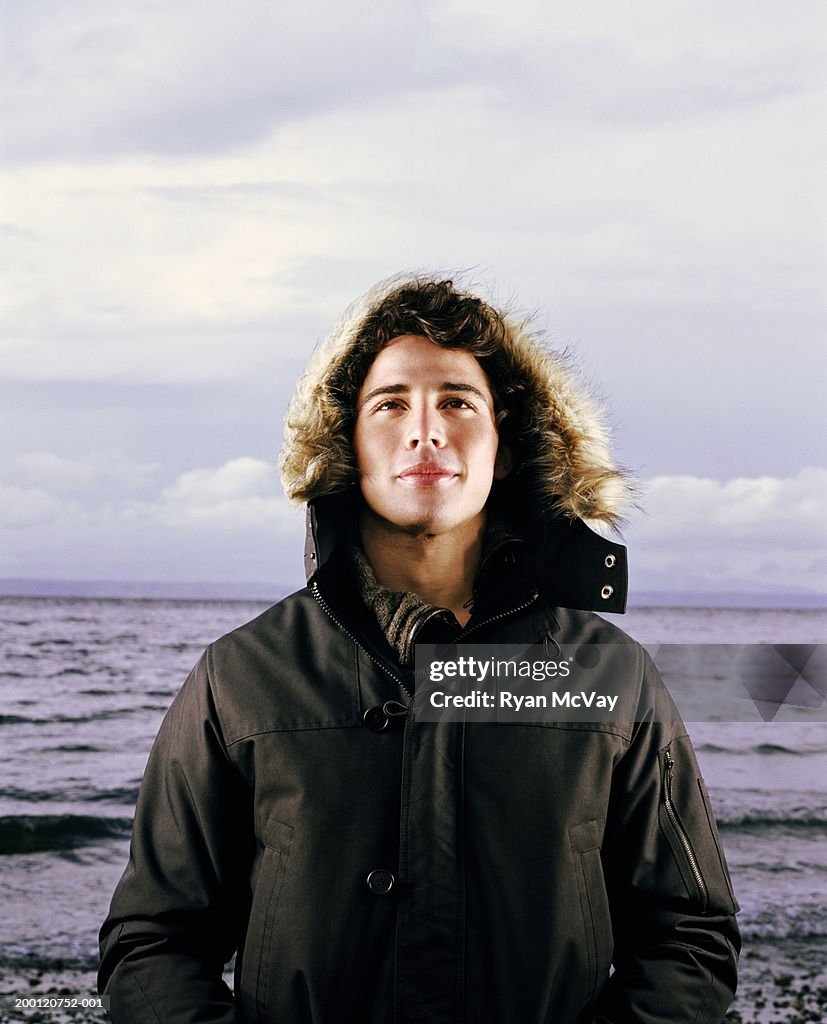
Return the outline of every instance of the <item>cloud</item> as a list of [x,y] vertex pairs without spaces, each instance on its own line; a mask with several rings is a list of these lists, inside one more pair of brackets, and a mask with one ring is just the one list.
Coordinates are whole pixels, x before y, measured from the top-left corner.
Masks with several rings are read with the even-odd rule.
[[[0,229],[0,377],[12,422],[0,435],[3,472],[21,450],[60,448],[62,461],[19,463],[8,483],[24,489],[19,501],[79,500],[82,517],[108,507],[104,533],[130,511],[131,523],[184,521],[267,516],[272,495],[216,496],[199,506],[178,476],[198,451],[215,463],[238,451],[266,454],[262,430],[275,441],[286,395],[312,349],[347,303],[376,280],[405,267],[471,267],[523,307],[541,309],[555,345],[572,342],[615,402],[629,464],[729,477],[770,472],[778,478],[821,458],[825,248],[821,147],[823,5],[804,0],[792,18],[782,5],[588,0],[575,5],[485,0],[340,5],[325,1],[227,4],[35,0],[7,5],[8,44],[2,64],[6,163],[0,186],[15,202]],[[133,454],[134,468],[91,462],[82,452],[109,437]]]
[[[136,463],[125,460],[116,452],[92,452],[80,458],[68,458],[47,452],[21,454],[12,462],[11,471],[17,478],[16,483],[6,489],[8,499],[0,510],[0,522],[20,528],[55,519],[58,512],[71,508],[74,516],[82,509],[89,520],[103,512],[111,516],[175,526],[185,526],[208,521],[212,527],[228,526],[262,516],[277,520],[294,518],[293,508],[282,495],[275,465],[264,460],[245,456],[232,459],[216,468],[200,468],[180,473],[170,485],[161,486],[161,467],[156,463]],[[138,494],[152,489],[149,496]]]
[[[451,58],[452,47],[431,38],[429,20],[418,3],[406,2],[378,6],[366,0],[341,5],[321,0],[270,2],[266,0],[243,0],[233,5],[181,0],[164,5],[142,0],[121,6],[98,0],[78,0],[69,8],[58,0],[13,6],[9,19],[11,46],[6,49],[4,94],[16,98],[4,116],[7,156],[30,161],[64,156],[89,158],[135,152],[166,154],[210,153],[256,141],[284,123],[326,110],[367,103],[375,96],[423,89],[464,74]],[[399,74],[400,58],[404,59],[405,74]]]
[[25,531],[35,533],[54,524],[67,510],[67,504],[41,489],[36,488],[4,485],[0,487],[0,531],[6,532],[9,543],[6,549],[9,554],[14,540],[7,535],[13,531]]
[[[150,498],[96,496],[88,487],[69,494],[65,481],[53,476],[54,494],[41,487],[14,485],[0,491],[0,576],[109,579],[272,581],[291,586],[300,585],[304,512],[282,496],[273,464],[244,455],[219,465],[181,472],[168,486],[156,488]],[[643,495],[648,515],[636,515],[627,530],[633,590],[720,590],[760,593],[823,592],[827,569],[827,469],[811,467],[787,478],[759,477],[723,481],[687,475],[656,477],[646,482]],[[46,471],[67,461],[40,455],[22,463]],[[77,459],[75,486],[84,479],[83,468],[100,464],[100,458]]]
[[647,480],[644,486],[643,502],[649,516],[638,524],[644,538],[655,539],[682,530],[711,539],[736,543],[753,538],[769,528],[785,530],[808,543],[827,542],[827,468],[809,467],[788,478],[771,477],[737,478],[727,481],[686,475],[660,476]]
[[273,489],[273,467],[260,460],[248,457],[240,457],[226,463],[217,469],[200,469],[189,471],[181,475],[173,486],[164,492],[165,499],[176,505],[190,505],[201,506],[219,501],[265,496]]
[[216,469],[198,469],[181,474],[172,486],[164,490],[157,508],[157,514],[162,522],[178,527],[182,523],[198,523],[228,529],[243,528],[249,525],[268,521],[278,525],[293,525],[296,521],[296,511],[279,492],[274,465],[255,458],[242,457],[230,461]]
[[617,123],[660,123],[796,91],[820,63],[819,41],[824,28],[823,5],[802,0],[792,19],[774,4],[751,4],[747,19],[741,6],[638,1],[632,6],[596,0],[571,6],[524,0],[507,5],[471,0],[424,4],[409,0],[379,6],[367,0],[349,2],[244,0],[232,5],[183,0],[162,4],[141,0],[126,5],[94,0],[11,4],[5,13],[10,41],[4,52],[2,93],[11,99],[3,112],[6,159],[92,158],[137,153],[176,155],[217,153],[258,142],[287,125],[333,112],[372,109],[377,103],[463,84],[475,84],[494,104],[528,93],[555,115]]
[[[126,495],[100,497],[79,486],[84,474],[78,471],[71,479],[76,495],[48,493],[42,488],[11,486],[0,489],[0,577],[101,579],[271,581],[290,587],[300,582],[303,514],[280,493],[274,465],[244,456],[216,468],[187,471],[147,500]],[[24,466],[47,469],[67,462],[41,453],[36,460],[24,460]],[[66,490],[66,480],[54,479],[55,491]],[[79,461],[80,467],[97,463],[95,457]]]
[[408,265],[483,266],[532,305],[553,305],[580,326],[593,311],[616,323],[668,308],[683,323],[726,311],[715,337],[745,350],[732,325],[774,314],[823,322],[823,190],[820,177],[821,78],[818,25],[824,6],[805,3],[791,19],[778,5],[754,4],[748,17],[726,5],[670,3],[551,5],[525,0],[505,8],[493,2],[350,4],[248,1],[235,6],[180,0],[170,4],[43,1],[10,5],[10,50],[0,69],[13,104],[4,118],[8,164],[0,185],[15,197],[15,212],[0,233],[7,292],[0,316],[2,374],[17,379],[186,381],[256,372],[275,350],[293,353],[329,328],[341,307],[375,280]]
[[157,484],[161,471],[160,463],[138,463],[127,461],[118,451],[100,451],[73,458],[40,451],[19,454],[13,460],[12,471],[19,481],[40,486],[53,495],[73,496],[87,502],[93,497],[98,499],[117,498],[140,493]]
[[655,477],[645,483],[643,498],[647,516],[637,516],[630,524],[628,540],[639,579],[639,589],[702,589],[824,593],[827,567],[827,468],[809,467],[788,478],[769,477],[737,478],[727,481],[684,475]]
[[435,16],[466,47],[500,54],[499,72],[506,54],[513,58],[510,76],[495,74],[498,86],[508,82],[522,90],[529,84],[547,106],[618,125],[674,123],[713,110],[719,114],[728,109],[765,102],[806,89],[821,64],[819,40],[825,26],[823,6],[811,0],[798,7],[800,18],[790,19],[771,3],[752,5],[748,25],[737,5],[723,5],[707,0],[689,5],[683,0],[636,0],[633,5],[590,0],[574,5],[550,5],[542,0],[523,0],[507,7],[492,0],[459,0],[440,6]]

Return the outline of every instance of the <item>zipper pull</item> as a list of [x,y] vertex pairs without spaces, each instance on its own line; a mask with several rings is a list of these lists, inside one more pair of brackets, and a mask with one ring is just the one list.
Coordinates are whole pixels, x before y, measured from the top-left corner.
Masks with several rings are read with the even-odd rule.
[[667,747],[664,752],[664,777],[667,799],[671,801],[672,789],[672,782],[674,761],[671,755],[671,748]]
[[400,702],[393,700],[387,700],[382,709],[388,718],[401,717],[406,717],[408,714],[408,708]]

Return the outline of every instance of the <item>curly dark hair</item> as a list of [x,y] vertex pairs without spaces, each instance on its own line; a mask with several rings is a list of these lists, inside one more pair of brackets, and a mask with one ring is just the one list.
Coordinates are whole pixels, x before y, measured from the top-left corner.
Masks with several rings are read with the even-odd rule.
[[[507,435],[515,417],[509,417],[516,396],[523,390],[524,381],[503,347],[506,331],[503,314],[479,298],[458,290],[451,279],[404,284],[391,292],[368,314],[355,338],[347,359],[332,371],[328,384],[347,424],[352,428],[355,422],[358,394],[375,358],[393,339],[405,335],[423,336],[441,347],[466,351],[476,357],[488,379],[498,423]],[[505,437],[512,445],[517,438]]]
[[291,499],[305,502],[348,489],[359,480],[353,444],[358,395],[375,357],[395,338],[409,334],[426,337],[436,345],[469,352],[477,359],[489,382],[501,441],[508,447],[513,468],[507,478],[497,483],[513,496],[552,511],[615,525],[631,493],[627,473],[613,465],[608,446],[608,435],[598,406],[578,384],[566,354],[548,350],[525,321],[455,286],[452,279],[416,273],[380,283],[348,309],[325,342],[317,348],[292,397],[285,424],[285,442],[279,461],[285,492]]

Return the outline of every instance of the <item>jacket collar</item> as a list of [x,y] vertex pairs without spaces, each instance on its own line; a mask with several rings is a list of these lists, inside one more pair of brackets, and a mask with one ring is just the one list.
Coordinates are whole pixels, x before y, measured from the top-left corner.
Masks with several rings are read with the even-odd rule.
[[[534,550],[531,560],[534,573],[543,596],[552,605],[576,609],[620,614],[626,610],[628,583],[627,551],[624,546],[601,537],[579,519],[557,516],[534,530],[536,535],[528,538]],[[351,492],[347,491],[310,501],[307,507],[304,563],[308,584],[312,581],[319,569],[328,561],[351,520],[353,501]]]

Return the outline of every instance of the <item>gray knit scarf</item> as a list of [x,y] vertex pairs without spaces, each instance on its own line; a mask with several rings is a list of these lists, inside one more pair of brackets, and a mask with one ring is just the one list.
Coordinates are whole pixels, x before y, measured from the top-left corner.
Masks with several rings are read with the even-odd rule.
[[455,622],[459,633],[459,626],[450,610],[427,604],[413,593],[389,590],[380,584],[361,546],[352,544],[348,551],[361,596],[367,607],[372,610],[384,635],[403,666],[413,665],[416,638],[423,626],[432,619],[441,618],[448,624]]
[[[414,658],[414,646],[422,629],[427,623],[441,619],[447,627],[455,626],[457,634],[462,630],[451,610],[426,603],[414,593],[389,590],[380,584],[358,540],[354,537],[348,547],[348,554],[357,582],[360,594],[365,604],[376,616],[379,626],[402,666],[412,666]],[[489,524],[484,543],[484,557],[503,544],[519,539],[504,522],[495,520]]]

